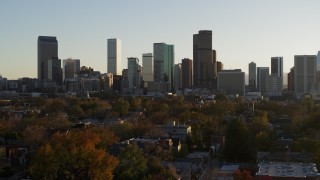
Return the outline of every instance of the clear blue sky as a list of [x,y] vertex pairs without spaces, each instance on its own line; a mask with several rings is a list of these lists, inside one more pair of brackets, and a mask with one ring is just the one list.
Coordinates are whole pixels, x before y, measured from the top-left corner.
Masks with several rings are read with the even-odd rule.
[[137,57],[141,60],[142,53],[153,52],[153,42],[164,42],[175,45],[175,63],[181,62],[182,58],[192,58],[192,36],[199,31],[207,29],[213,31],[213,48],[217,50],[217,57],[219,61],[223,62],[225,69],[241,68],[244,72],[248,72],[248,64],[252,61],[256,62],[258,66],[270,66],[270,56],[284,56],[284,72],[288,72],[293,65],[293,56],[300,54],[316,54],[320,47],[320,0],[267,0],[263,1],[251,0],[232,1],[226,0],[163,0],[159,1],[153,0],[103,0],[99,1],[77,0],[57,0],[53,1],[45,0],[0,0],[0,74],[9,79],[15,79],[19,77],[37,77],[37,39],[38,35],[49,36],[56,36],[59,44],[59,59],[65,59],[70,57],[81,59],[81,65],[89,66],[104,73],[107,69],[107,38],[118,38],[122,40],[123,69],[127,67],[127,57]]

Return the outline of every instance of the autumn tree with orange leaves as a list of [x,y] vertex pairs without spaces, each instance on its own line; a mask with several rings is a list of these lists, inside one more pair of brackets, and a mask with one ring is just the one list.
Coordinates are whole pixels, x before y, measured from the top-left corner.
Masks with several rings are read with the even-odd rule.
[[70,132],[60,133],[53,135],[51,139],[40,148],[32,160],[29,169],[33,179],[111,179],[113,178],[112,174],[113,170],[118,164],[118,159],[107,152],[107,147],[116,140],[115,136],[109,131],[100,129],[83,129],[79,130],[74,130]]

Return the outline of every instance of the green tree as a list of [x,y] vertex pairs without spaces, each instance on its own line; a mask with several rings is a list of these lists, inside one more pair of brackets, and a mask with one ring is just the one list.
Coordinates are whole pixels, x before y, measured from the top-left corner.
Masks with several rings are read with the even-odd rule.
[[121,140],[125,140],[133,137],[134,135],[134,131],[133,126],[131,122],[125,122],[121,124],[116,124],[112,126],[111,125],[111,129]]
[[173,179],[178,179],[178,175],[176,174],[176,170],[172,168],[166,167],[163,166],[158,158],[149,158],[148,162],[147,163],[147,168],[143,179],[149,179],[166,180],[170,179],[175,180]]
[[134,97],[130,96],[128,99],[128,101],[130,105],[130,109],[133,111],[135,111],[139,109],[141,105],[141,98],[139,97]]
[[127,115],[127,114],[129,110],[129,105],[128,101],[127,101],[123,98],[119,98],[115,100],[112,105],[112,110],[116,112],[122,117],[126,115]]
[[122,150],[120,156],[120,163],[118,167],[116,168],[115,173],[115,179],[142,179],[144,175],[145,171],[147,167],[147,159],[144,155],[142,149],[141,149],[135,144],[131,144],[127,147],[123,149]]
[[48,99],[45,105],[45,107],[44,112],[48,114],[55,114],[61,112],[65,112],[67,105],[65,100],[58,98],[54,98],[56,99]]
[[243,162],[251,161],[254,160],[255,156],[254,150],[252,146],[252,142],[250,139],[248,131],[245,125],[242,120],[238,119],[233,119],[228,125],[226,130],[225,141],[225,145],[223,151],[224,158],[228,161]]

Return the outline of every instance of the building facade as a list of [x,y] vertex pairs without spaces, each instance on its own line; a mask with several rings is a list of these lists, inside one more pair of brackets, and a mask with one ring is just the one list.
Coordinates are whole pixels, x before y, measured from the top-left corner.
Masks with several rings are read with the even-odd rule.
[[182,87],[183,89],[188,88],[192,88],[193,84],[192,77],[192,60],[187,58],[183,58],[185,59],[182,59]]
[[59,57],[50,57],[47,61],[47,79],[44,80],[46,80],[53,81],[60,85],[62,84],[62,77],[61,60],[57,58]]
[[257,88],[259,92],[263,95],[266,93],[267,93],[267,82],[269,74],[269,67],[258,67],[257,70]]
[[47,68],[48,66],[48,59],[51,57],[58,57],[58,42],[56,38],[57,37],[45,36],[39,36],[38,39],[38,49],[37,47],[38,53],[38,59],[37,63],[38,69],[38,79],[41,80],[47,80],[48,78],[47,74],[48,70]]
[[288,74],[288,91],[293,92],[295,91],[295,87],[294,82],[295,82],[294,78],[295,78],[294,72],[294,68],[293,66],[290,70],[290,72]]
[[274,76],[278,78],[277,82],[278,92],[281,93],[283,89],[283,57],[271,57],[271,76]]
[[294,82],[295,88],[295,92],[297,93],[301,93],[306,94],[304,93],[309,93],[313,90],[316,83],[317,62],[317,58],[316,55],[295,55],[294,58],[294,67],[295,71],[294,75],[295,83]]
[[139,66],[139,59],[134,57],[130,57],[129,59],[128,57],[128,74],[129,88],[140,88],[140,80],[139,73],[140,75],[139,71],[140,73]]
[[122,71],[121,60],[122,60],[121,51],[121,40],[117,39],[108,39],[107,42],[108,46],[107,51],[108,52],[107,59],[107,72],[116,75],[121,75]]
[[256,89],[256,81],[257,77],[256,72],[257,72],[256,67],[256,63],[252,62],[250,63],[249,64],[249,86],[251,90],[251,91],[255,91]]
[[153,54],[151,53],[146,53],[142,55],[142,59],[143,71],[143,81],[147,82],[154,81],[154,69]]
[[[320,83],[320,51],[318,51],[317,56],[317,82]],[[318,89],[320,89],[319,87]]]
[[219,61],[216,62],[217,68],[217,73],[222,71],[224,68],[223,63]]
[[73,79],[78,77],[79,76],[80,68],[80,60],[78,59],[69,59],[71,58],[63,60],[63,80],[68,79]]
[[242,96],[246,95],[245,94],[245,73],[238,69],[234,70],[224,70],[220,72],[218,72],[217,84],[217,88],[218,92],[224,93],[228,95],[233,95],[238,94]]
[[174,47],[173,45],[169,45],[165,43],[154,43],[153,47],[154,49],[154,81],[157,82],[166,82],[171,83],[171,87],[173,87],[173,77],[174,57]]
[[282,82],[280,77],[279,77],[275,75],[269,75],[267,79],[267,95],[272,96],[281,96],[282,94],[283,86],[281,82]]
[[177,90],[181,89],[182,87],[182,67],[181,63],[177,63],[179,64],[175,64],[174,67],[174,89]]
[[203,30],[198,33],[199,34],[194,34],[193,37],[193,82],[195,87],[213,89],[215,85],[215,82],[217,73],[216,60],[216,51],[212,49],[212,31],[207,30]]

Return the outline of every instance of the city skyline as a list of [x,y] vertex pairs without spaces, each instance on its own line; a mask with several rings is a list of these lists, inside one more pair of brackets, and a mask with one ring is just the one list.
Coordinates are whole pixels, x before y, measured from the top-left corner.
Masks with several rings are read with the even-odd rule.
[[[10,1],[0,2],[0,18],[3,25],[0,31],[1,35],[0,44],[0,74],[9,79],[16,79],[22,77],[37,77],[37,50],[36,45],[38,36],[55,36],[59,43],[59,59],[75,58],[81,60],[81,65],[93,67],[96,71],[107,72],[107,50],[106,41],[111,38],[118,38],[122,40],[122,69],[127,68],[127,57],[137,57],[141,59],[143,53],[152,52],[153,43],[166,42],[175,46],[175,55],[174,64],[181,63],[182,58],[189,58],[193,60],[192,49],[192,35],[201,30],[212,30],[212,47],[217,53],[217,61],[223,62],[225,70],[239,68],[248,75],[248,64],[252,61],[256,63],[258,67],[270,67],[270,57],[283,56],[283,72],[287,74],[294,65],[294,55],[315,55],[320,48],[317,43],[320,39],[318,35],[320,28],[316,23],[319,16],[320,1],[280,1],[257,2],[250,0],[238,2],[223,1],[225,2],[211,1],[195,2],[191,1],[175,2],[166,1],[158,2],[141,1],[137,2],[126,2],[125,6],[120,2],[115,1],[94,3],[73,1],[43,2],[24,2]],[[48,8],[59,9],[59,13],[47,13]],[[158,9],[164,9],[164,13],[153,13]]]

